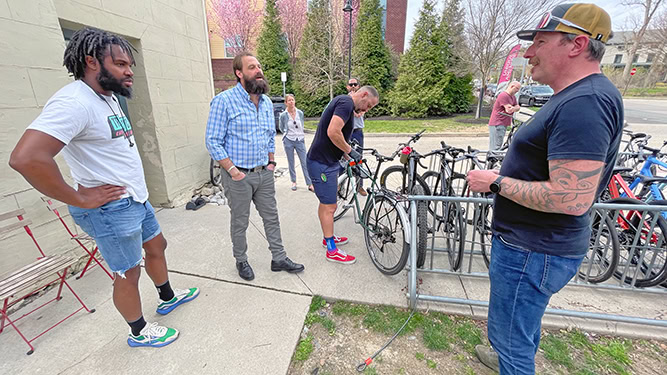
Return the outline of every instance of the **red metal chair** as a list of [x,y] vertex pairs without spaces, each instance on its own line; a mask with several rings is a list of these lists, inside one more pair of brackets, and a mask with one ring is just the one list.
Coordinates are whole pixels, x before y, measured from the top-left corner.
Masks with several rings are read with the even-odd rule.
[[[44,196],[40,198],[47,204],[47,208],[56,215],[59,220],[65,228],[71,239],[77,242],[86,252],[89,256],[88,260],[81,272],[76,278],[77,280],[84,276],[89,267],[93,267],[97,265],[113,280],[113,276],[105,266],[100,261],[96,256],[98,249],[93,238],[85,234],[80,234],[75,231],[72,231],[59,212],[58,209],[66,206],[57,207],[51,198]],[[95,264],[91,264],[94,260]]]
[[[17,222],[0,227],[0,234],[14,231],[23,228],[30,237],[41,255],[35,262],[5,276],[0,279],[0,299],[2,306],[0,310],[0,334],[6,326],[11,326],[27,344],[30,348],[28,355],[34,352],[32,342],[60,324],[78,312],[85,309],[88,313],[93,313],[96,309],[89,309],[66,281],[67,271],[78,260],[61,255],[46,256],[36,240],[29,226],[32,222],[23,218],[25,213],[24,209],[20,209],[0,215],[0,221],[4,221],[14,217],[18,218]],[[15,323],[52,302],[62,300],[63,285],[68,288],[82,306],[58,322],[31,339],[27,339]],[[41,291],[48,286],[58,282],[58,291],[57,296],[15,319],[9,317],[9,308],[29,297]]]

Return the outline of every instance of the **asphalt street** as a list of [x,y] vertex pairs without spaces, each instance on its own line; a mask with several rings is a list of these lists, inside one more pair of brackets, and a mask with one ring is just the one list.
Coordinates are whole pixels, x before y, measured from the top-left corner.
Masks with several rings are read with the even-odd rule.
[[667,125],[667,100],[655,99],[633,99],[624,99],[625,113],[625,118],[628,123],[633,124],[652,124]]

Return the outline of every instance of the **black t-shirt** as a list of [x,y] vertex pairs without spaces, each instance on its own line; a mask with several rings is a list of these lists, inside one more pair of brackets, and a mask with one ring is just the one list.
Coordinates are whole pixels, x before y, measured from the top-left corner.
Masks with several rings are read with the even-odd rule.
[[308,152],[308,159],[317,161],[324,164],[336,164],[343,155],[344,152],[334,145],[327,133],[328,128],[332,118],[335,115],[339,116],[345,123],[342,132],[345,139],[348,141],[353,130],[354,116],[354,103],[352,98],[348,95],[339,95],[330,102],[322,113],[313,141]]
[[[515,134],[500,171],[501,175],[527,181],[547,181],[549,177],[549,160],[566,159],[604,161],[605,165],[598,189],[598,196],[610,180],[620,143],[624,118],[622,97],[614,85],[602,74],[592,74],[569,86],[554,96],[528,121],[521,126]],[[581,216],[540,212],[520,205],[504,197],[496,195],[494,209],[493,231],[509,243],[532,251],[561,256],[581,256],[586,253],[591,233],[590,211]]]

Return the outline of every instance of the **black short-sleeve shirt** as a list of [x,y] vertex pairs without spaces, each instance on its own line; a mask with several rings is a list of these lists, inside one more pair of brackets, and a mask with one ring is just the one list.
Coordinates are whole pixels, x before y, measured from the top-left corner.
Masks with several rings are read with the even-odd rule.
[[321,163],[331,165],[337,163],[343,155],[344,152],[334,145],[327,133],[330,122],[334,115],[339,116],[345,123],[342,132],[345,139],[348,141],[353,130],[354,116],[354,103],[352,98],[348,95],[341,95],[334,98],[327,106],[323,112],[321,117],[312,143],[308,153],[308,159],[317,161]]
[[[574,83],[555,95],[528,121],[521,126],[515,134],[500,171],[501,175],[527,181],[547,181],[549,177],[549,161],[563,159],[605,161],[605,166],[598,188],[598,196],[610,180],[620,143],[624,118],[622,97],[614,85],[602,74],[593,74]],[[532,251],[562,256],[581,256],[586,253],[591,232],[590,223],[590,212],[580,216],[543,212],[530,209],[501,196],[495,196],[493,231],[507,242]]]

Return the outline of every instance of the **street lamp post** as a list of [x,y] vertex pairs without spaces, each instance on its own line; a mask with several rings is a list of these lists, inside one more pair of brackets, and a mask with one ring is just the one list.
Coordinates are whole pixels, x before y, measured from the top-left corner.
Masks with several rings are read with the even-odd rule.
[[352,34],[352,14],[353,8],[351,4],[351,0],[347,0],[345,7],[343,9],[344,12],[348,14],[349,20],[349,33],[348,37],[349,41],[348,52],[348,81],[350,80],[351,76],[351,50],[352,42],[351,38]]

